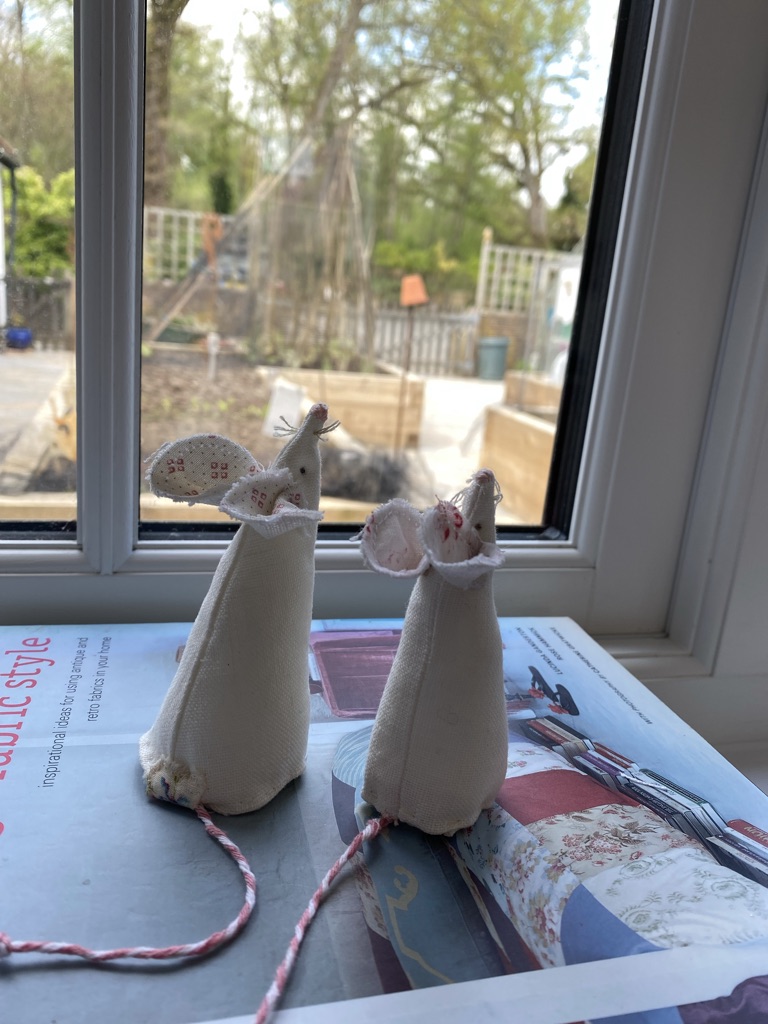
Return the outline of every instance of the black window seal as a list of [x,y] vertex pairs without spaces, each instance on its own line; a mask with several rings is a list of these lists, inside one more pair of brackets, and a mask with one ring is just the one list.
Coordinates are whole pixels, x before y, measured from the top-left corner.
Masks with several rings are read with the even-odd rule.
[[618,233],[654,6],[653,0],[622,0],[619,9],[602,127],[598,149],[575,318],[558,418],[543,516],[542,533],[567,539],[571,530],[575,498],[582,459]]

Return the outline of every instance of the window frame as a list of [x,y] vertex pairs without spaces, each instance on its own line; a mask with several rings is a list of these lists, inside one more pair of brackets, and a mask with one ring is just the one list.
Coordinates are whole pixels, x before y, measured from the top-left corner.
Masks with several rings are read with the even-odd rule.
[[[741,239],[761,132],[768,78],[760,42],[768,29],[768,7],[741,0],[738,8],[680,0],[658,0],[654,15],[575,506],[569,539],[504,540],[505,564],[495,575],[499,614],[569,615],[593,634],[613,637],[614,648],[659,675],[711,669],[713,655],[701,637],[689,581],[701,578],[707,545],[699,542],[721,507],[704,512],[690,504],[698,483],[730,457],[706,432],[712,389],[726,357],[721,350],[736,270],[742,278],[757,257],[742,248]],[[144,9],[139,0],[75,0],[78,249],[77,253],[79,506],[77,547],[70,541],[0,543],[0,603],[5,622],[189,621],[196,613],[226,542],[136,542],[139,466],[118,466],[113,452],[139,450],[139,355],[135,341],[139,321],[142,112]],[[409,585],[367,572],[355,544],[341,540],[318,541],[314,615],[322,617],[401,615],[407,600]],[[712,118],[725,135],[722,145],[712,146]],[[680,395],[685,396],[686,416],[680,416]]]

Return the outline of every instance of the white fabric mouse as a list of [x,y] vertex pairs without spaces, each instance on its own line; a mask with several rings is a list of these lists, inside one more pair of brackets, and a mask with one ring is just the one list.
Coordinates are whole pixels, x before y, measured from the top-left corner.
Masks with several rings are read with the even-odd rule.
[[155,723],[140,741],[140,760],[150,795],[194,807],[200,804],[224,814],[246,813],[261,807],[304,770],[309,726],[309,697],[307,656],[312,608],[315,546],[320,492],[319,440],[338,424],[326,425],[328,407],[316,404],[270,467],[263,469],[244,448],[218,435],[196,435],[165,446],[156,454],[148,475],[153,492],[175,500],[213,503],[243,522],[219,563],[188,640],[176,674]]
[[502,645],[492,590],[492,574],[503,558],[495,542],[495,506],[500,496],[491,470],[476,472],[465,492],[420,514],[401,500],[386,504],[369,516],[361,535],[363,554],[371,568],[389,575],[417,577],[406,612],[401,640],[376,717],[367,758],[362,796],[382,814],[410,824],[430,834],[450,834],[475,822],[482,809],[492,805],[506,774],[508,739],[502,660]]

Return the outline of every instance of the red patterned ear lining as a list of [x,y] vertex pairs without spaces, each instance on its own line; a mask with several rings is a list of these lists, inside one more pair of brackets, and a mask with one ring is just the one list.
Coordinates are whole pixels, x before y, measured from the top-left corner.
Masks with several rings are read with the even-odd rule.
[[153,493],[171,500],[218,505],[225,493],[238,479],[255,474],[264,469],[245,448],[223,436],[198,434],[164,445],[153,457],[146,477]]

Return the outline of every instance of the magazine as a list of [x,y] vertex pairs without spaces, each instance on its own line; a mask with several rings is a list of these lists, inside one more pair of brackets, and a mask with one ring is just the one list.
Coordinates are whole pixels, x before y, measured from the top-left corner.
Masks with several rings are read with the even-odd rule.
[[[12,938],[77,942],[95,948],[192,942],[229,923],[242,903],[241,879],[236,869],[188,811],[147,799],[136,755],[139,737],[153,723],[190,630],[189,623],[0,628],[0,879],[0,929]],[[277,1017],[286,1021],[403,1020],[477,1020],[480,1004],[485,1019],[561,1022],[602,1018],[729,995],[734,986],[766,969],[765,947],[678,948],[614,959],[608,972],[603,961],[564,964],[539,971],[461,843],[402,829],[396,849],[424,865],[423,884],[456,928],[441,928],[428,914],[416,925],[416,905],[377,923],[365,898],[365,870],[348,870],[314,921]],[[258,813],[216,819],[248,857],[258,882],[257,911],[243,934],[217,955],[191,963],[117,963],[99,967],[49,956],[15,954],[2,964],[3,1019],[25,1024],[54,1019],[60,1024],[230,1021],[251,1020],[314,888],[347,843],[355,812],[336,767],[341,749],[363,748],[402,626],[401,619],[315,621],[307,659],[312,720],[306,773]],[[708,820],[743,821],[758,830],[768,830],[768,799],[568,619],[501,619],[510,742],[532,743],[522,727],[538,721],[542,756],[560,758],[573,774],[586,749],[593,761],[613,754],[615,769],[652,782],[667,780],[687,809],[703,806]],[[429,942],[422,974],[402,966],[411,927]],[[385,871],[373,862],[367,873],[381,896]],[[432,965],[431,956],[451,965],[451,975]],[[630,799],[605,786],[606,799]],[[514,778],[502,803],[515,801]]]

